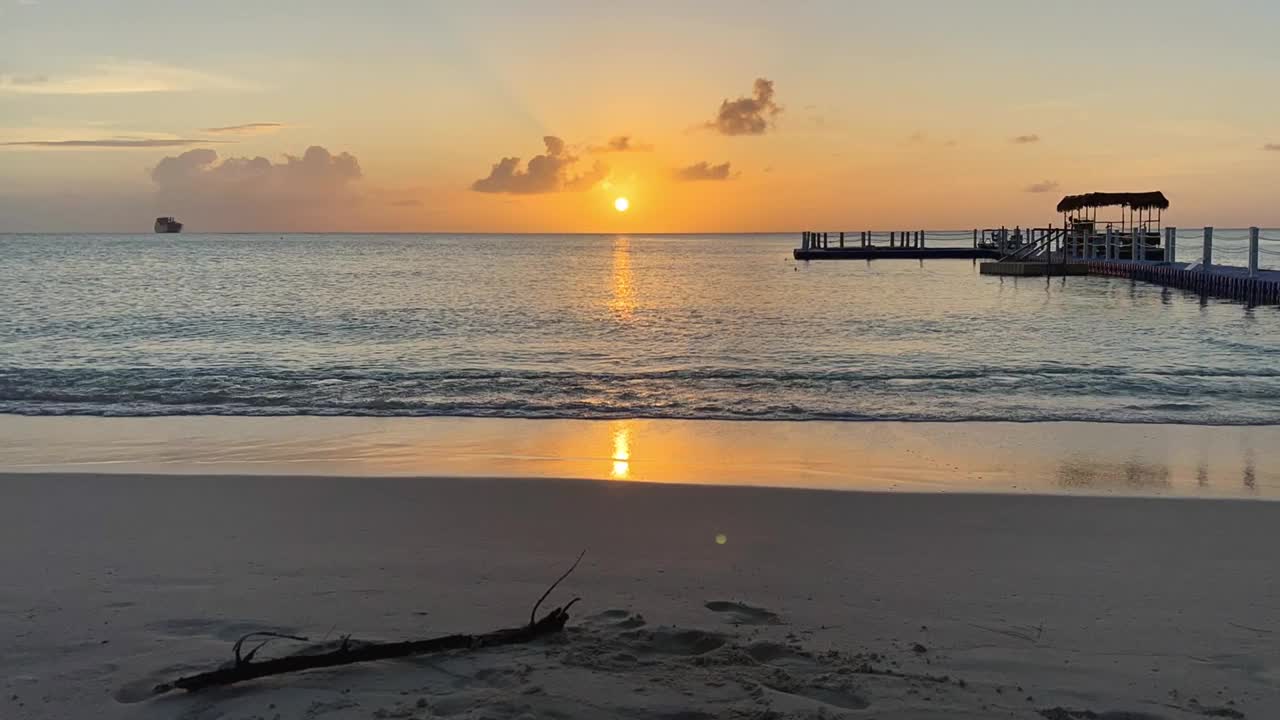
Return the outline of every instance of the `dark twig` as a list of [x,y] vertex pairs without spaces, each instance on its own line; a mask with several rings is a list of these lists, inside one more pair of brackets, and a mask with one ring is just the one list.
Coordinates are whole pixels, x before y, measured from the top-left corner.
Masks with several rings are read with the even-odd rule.
[[[563,606],[553,609],[540,619],[535,619],[525,626],[503,629],[477,635],[458,634],[420,640],[380,643],[366,643],[352,642],[349,635],[343,635],[338,648],[325,652],[305,651],[294,655],[253,662],[254,655],[266,642],[260,643],[242,657],[241,649],[245,641],[252,637],[283,638],[306,641],[306,638],[271,632],[248,633],[237,640],[233,648],[235,662],[215,670],[187,676],[155,686],[153,694],[158,695],[179,689],[191,692],[219,686],[224,686],[259,678],[320,668],[454,650],[468,650],[530,642],[538,638],[562,631],[569,617],[568,610],[581,599],[576,597]],[[534,618],[539,606],[550,594],[577,566],[585,554],[585,549],[572,566],[553,583],[534,606]]]
[[[272,639],[280,638],[304,642],[308,642],[309,638],[268,631],[256,631],[245,634],[238,639],[233,646],[233,654],[237,665],[244,663],[250,662],[255,654],[260,649]],[[246,655],[242,659],[241,654],[241,649],[244,642],[251,637],[266,637],[267,639],[257,645]]]
[[[585,555],[586,551],[585,547],[571,567],[563,574],[548,588],[534,605],[530,615],[530,626],[532,627],[535,623],[536,613],[540,605],[560,583],[570,575],[574,571]],[[566,610],[579,599],[576,598],[562,609]]]

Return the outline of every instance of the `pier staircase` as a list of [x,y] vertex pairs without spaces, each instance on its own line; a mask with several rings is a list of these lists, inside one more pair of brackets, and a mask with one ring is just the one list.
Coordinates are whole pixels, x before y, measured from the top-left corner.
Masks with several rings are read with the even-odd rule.
[[1088,265],[1067,253],[1067,231],[1062,228],[1033,228],[1028,230],[1029,240],[1018,245],[995,261],[983,263],[979,266],[980,274],[1024,276],[1070,275],[1084,275],[1088,273]]

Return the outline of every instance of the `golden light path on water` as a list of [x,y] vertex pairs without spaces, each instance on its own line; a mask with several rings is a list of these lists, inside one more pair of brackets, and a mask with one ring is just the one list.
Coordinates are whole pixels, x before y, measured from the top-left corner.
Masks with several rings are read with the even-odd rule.
[[627,322],[631,320],[638,306],[630,258],[630,239],[625,236],[619,236],[614,239],[612,248],[610,286],[611,294],[608,307],[618,322]]
[[625,424],[614,429],[613,440],[612,467],[611,476],[616,479],[628,479],[630,475],[630,462],[631,458],[630,441],[630,430]]

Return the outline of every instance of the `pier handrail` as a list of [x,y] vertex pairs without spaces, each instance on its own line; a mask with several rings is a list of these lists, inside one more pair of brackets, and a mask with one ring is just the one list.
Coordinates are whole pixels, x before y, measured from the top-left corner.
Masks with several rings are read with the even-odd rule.
[[1043,231],[1039,240],[1022,245],[1017,249],[1001,257],[1000,262],[1024,260],[1040,254],[1050,249],[1054,241],[1064,236],[1066,230],[1058,228],[1050,228]]

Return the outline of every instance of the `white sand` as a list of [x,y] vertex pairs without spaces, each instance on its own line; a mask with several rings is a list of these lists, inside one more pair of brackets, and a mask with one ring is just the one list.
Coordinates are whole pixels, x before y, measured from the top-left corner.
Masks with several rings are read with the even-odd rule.
[[[986,495],[889,494],[561,481],[12,475],[0,476],[0,718],[663,718],[1072,718],[1058,707],[1109,719],[1280,717],[1280,505],[1272,502]],[[584,546],[590,554],[550,602],[584,596],[564,636],[534,645],[316,671],[214,691],[133,702],[143,687],[228,659],[231,640],[248,629],[271,628],[325,638],[396,639],[492,629],[522,623],[532,602]]]

